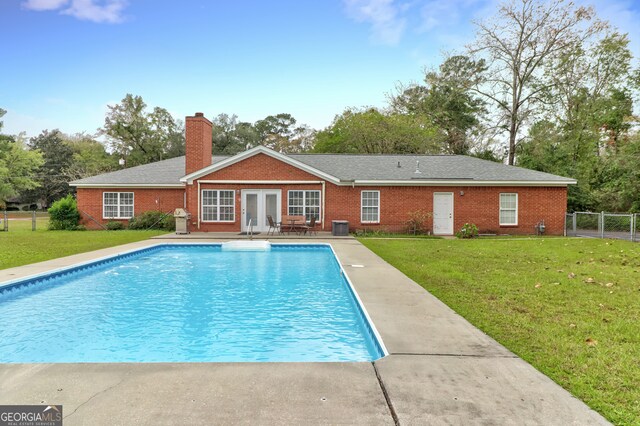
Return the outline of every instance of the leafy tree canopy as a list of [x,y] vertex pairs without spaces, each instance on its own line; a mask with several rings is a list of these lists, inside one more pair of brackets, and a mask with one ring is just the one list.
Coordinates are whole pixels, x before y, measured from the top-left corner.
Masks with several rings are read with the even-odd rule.
[[126,167],[144,164],[184,154],[184,127],[182,122],[175,120],[165,108],[155,107],[150,113],[146,109],[147,105],[140,96],[134,96],[128,93],[118,105],[108,106],[109,110],[105,118],[105,123],[100,133],[106,137],[110,148],[126,161]]
[[72,163],[73,157],[73,152],[70,146],[65,142],[65,136],[58,129],[51,131],[45,130],[39,135],[29,140],[29,147],[33,150],[39,151],[43,155],[44,162],[36,173],[35,179],[38,183],[38,186],[25,194],[26,198],[36,201],[40,201],[43,205],[48,206],[54,201],[63,197],[72,192],[68,184],[70,179],[66,172]]
[[38,181],[33,177],[36,172],[44,161],[40,152],[27,150],[22,140],[12,136],[0,135],[0,207],[5,207],[7,200],[17,196],[22,192],[37,187]]
[[309,151],[313,146],[315,131],[306,125],[297,125],[296,119],[290,114],[284,114],[271,115],[254,123],[240,122],[236,115],[221,114],[213,119],[213,153],[231,155],[235,154],[259,145],[263,145],[280,152],[295,153]]
[[96,140],[92,136],[82,133],[74,135],[67,136],[65,141],[72,151],[72,160],[64,172],[72,180],[80,179],[115,170],[118,168],[118,156],[107,152],[104,145]]
[[257,131],[251,123],[243,122],[239,122],[236,115],[221,114],[213,119],[213,143],[212,152],[216,155],[233,155],[258,145],[260,140],[260,137]]
[[331,126],[317,133],[314,151],[328,153],[363,153],[372,154],[409,153],[435,153],[440,152],[437,130],[432,126],[426,124],[422,118],[413,115],[392,113],[386,114],[374,108],[370,108],[362,110],[349,109],[335,118]]
[[425,73],[424,85],[413,84],[408,86],[400,86],[395,95],[391,97],[391,107],[397,113],[414,115],[418,118],[423,117],[426,123],[433,123],[442,135],[443,145],[443,152],[454,154],[467,154],[471,151],[473,143],[471,140],[473,133],[481,123],[481,119],[485,112],[485,102],[472,89],[481,79],[486,67],[484,60],[475,61],[466,56],[459,55],[446,58],[437,71],[429,71]]

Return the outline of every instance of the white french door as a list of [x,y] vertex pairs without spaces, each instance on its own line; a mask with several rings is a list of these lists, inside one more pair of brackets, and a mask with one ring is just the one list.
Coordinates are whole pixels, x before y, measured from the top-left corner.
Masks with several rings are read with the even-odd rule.
[[266,232],[269,228],[269,224],[267,219],[267,215],[271,215],[276,223],[281,221],[281,190],[275,189],[252,189],[250,190],[242,190],[241,195],[241,204],[242,213],[241,232],[248,232],[250,222],[254,232]]

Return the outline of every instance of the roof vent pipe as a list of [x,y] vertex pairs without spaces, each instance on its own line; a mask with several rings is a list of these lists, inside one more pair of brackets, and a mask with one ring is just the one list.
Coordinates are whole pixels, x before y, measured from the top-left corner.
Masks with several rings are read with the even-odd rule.
[[419,168],[419,160],[416,160],[416,167],[415,174],[421,174],[421,172]]
[[401,168],[400,160],[399,162],[398,160],[397,167],[397,168]]

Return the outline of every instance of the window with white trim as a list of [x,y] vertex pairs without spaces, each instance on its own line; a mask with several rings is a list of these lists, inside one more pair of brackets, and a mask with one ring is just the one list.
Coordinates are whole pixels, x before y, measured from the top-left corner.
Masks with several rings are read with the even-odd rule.
[[235,190],[214,190],[204,189],[202,192],[202,221],[207,222],[235,222]]
[[313,217],[320,221],[320,190],[290,190],[288,193],[288,215],[295,216],[305,216],[308,221]]
[[134,192],[103,192],[103,219],[130,219],[134,213]]
[[361,191],[361,223],[378,223],[380,220],[380,191]]
[[517,225],[518,221],[518,193],[500,193],[500,197],[499,222],[500,225]]

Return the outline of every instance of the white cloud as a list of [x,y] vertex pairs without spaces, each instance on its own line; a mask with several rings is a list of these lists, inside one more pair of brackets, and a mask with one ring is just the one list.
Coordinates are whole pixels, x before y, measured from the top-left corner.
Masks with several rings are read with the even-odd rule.
[[406,19],[399,15],[407,8],[392,0],[344,0],[348,15],[353,19],[359,22],[366,22],[371,24],[372,28],[372,36],[375,41],[383,44],[392,45],[396,45],[400,40],[406,28]]
[[22,6],[27,9],[36,11],[55,10],[60,8],[66,5],[70,0],[28,0],[24,2],[23,1]]
[[123,12],[127,5],[127,0],[27,0],[22,3],[23,7],[30,10],[39,11],[57,10],[59,13],[69,15],[82,20],[86,20],[99,23],[118,23],[124,21]]
[[500,4],[506,1],[496,0],[462,0],[450,1],[429,0],[422,2],[420,13],[421,23],[417,30],[420,33],[430,32],[435,29],[450,32],[465,32],[470,26],[472,20],[479,19],[483,19],[494,14],[498,9]]

